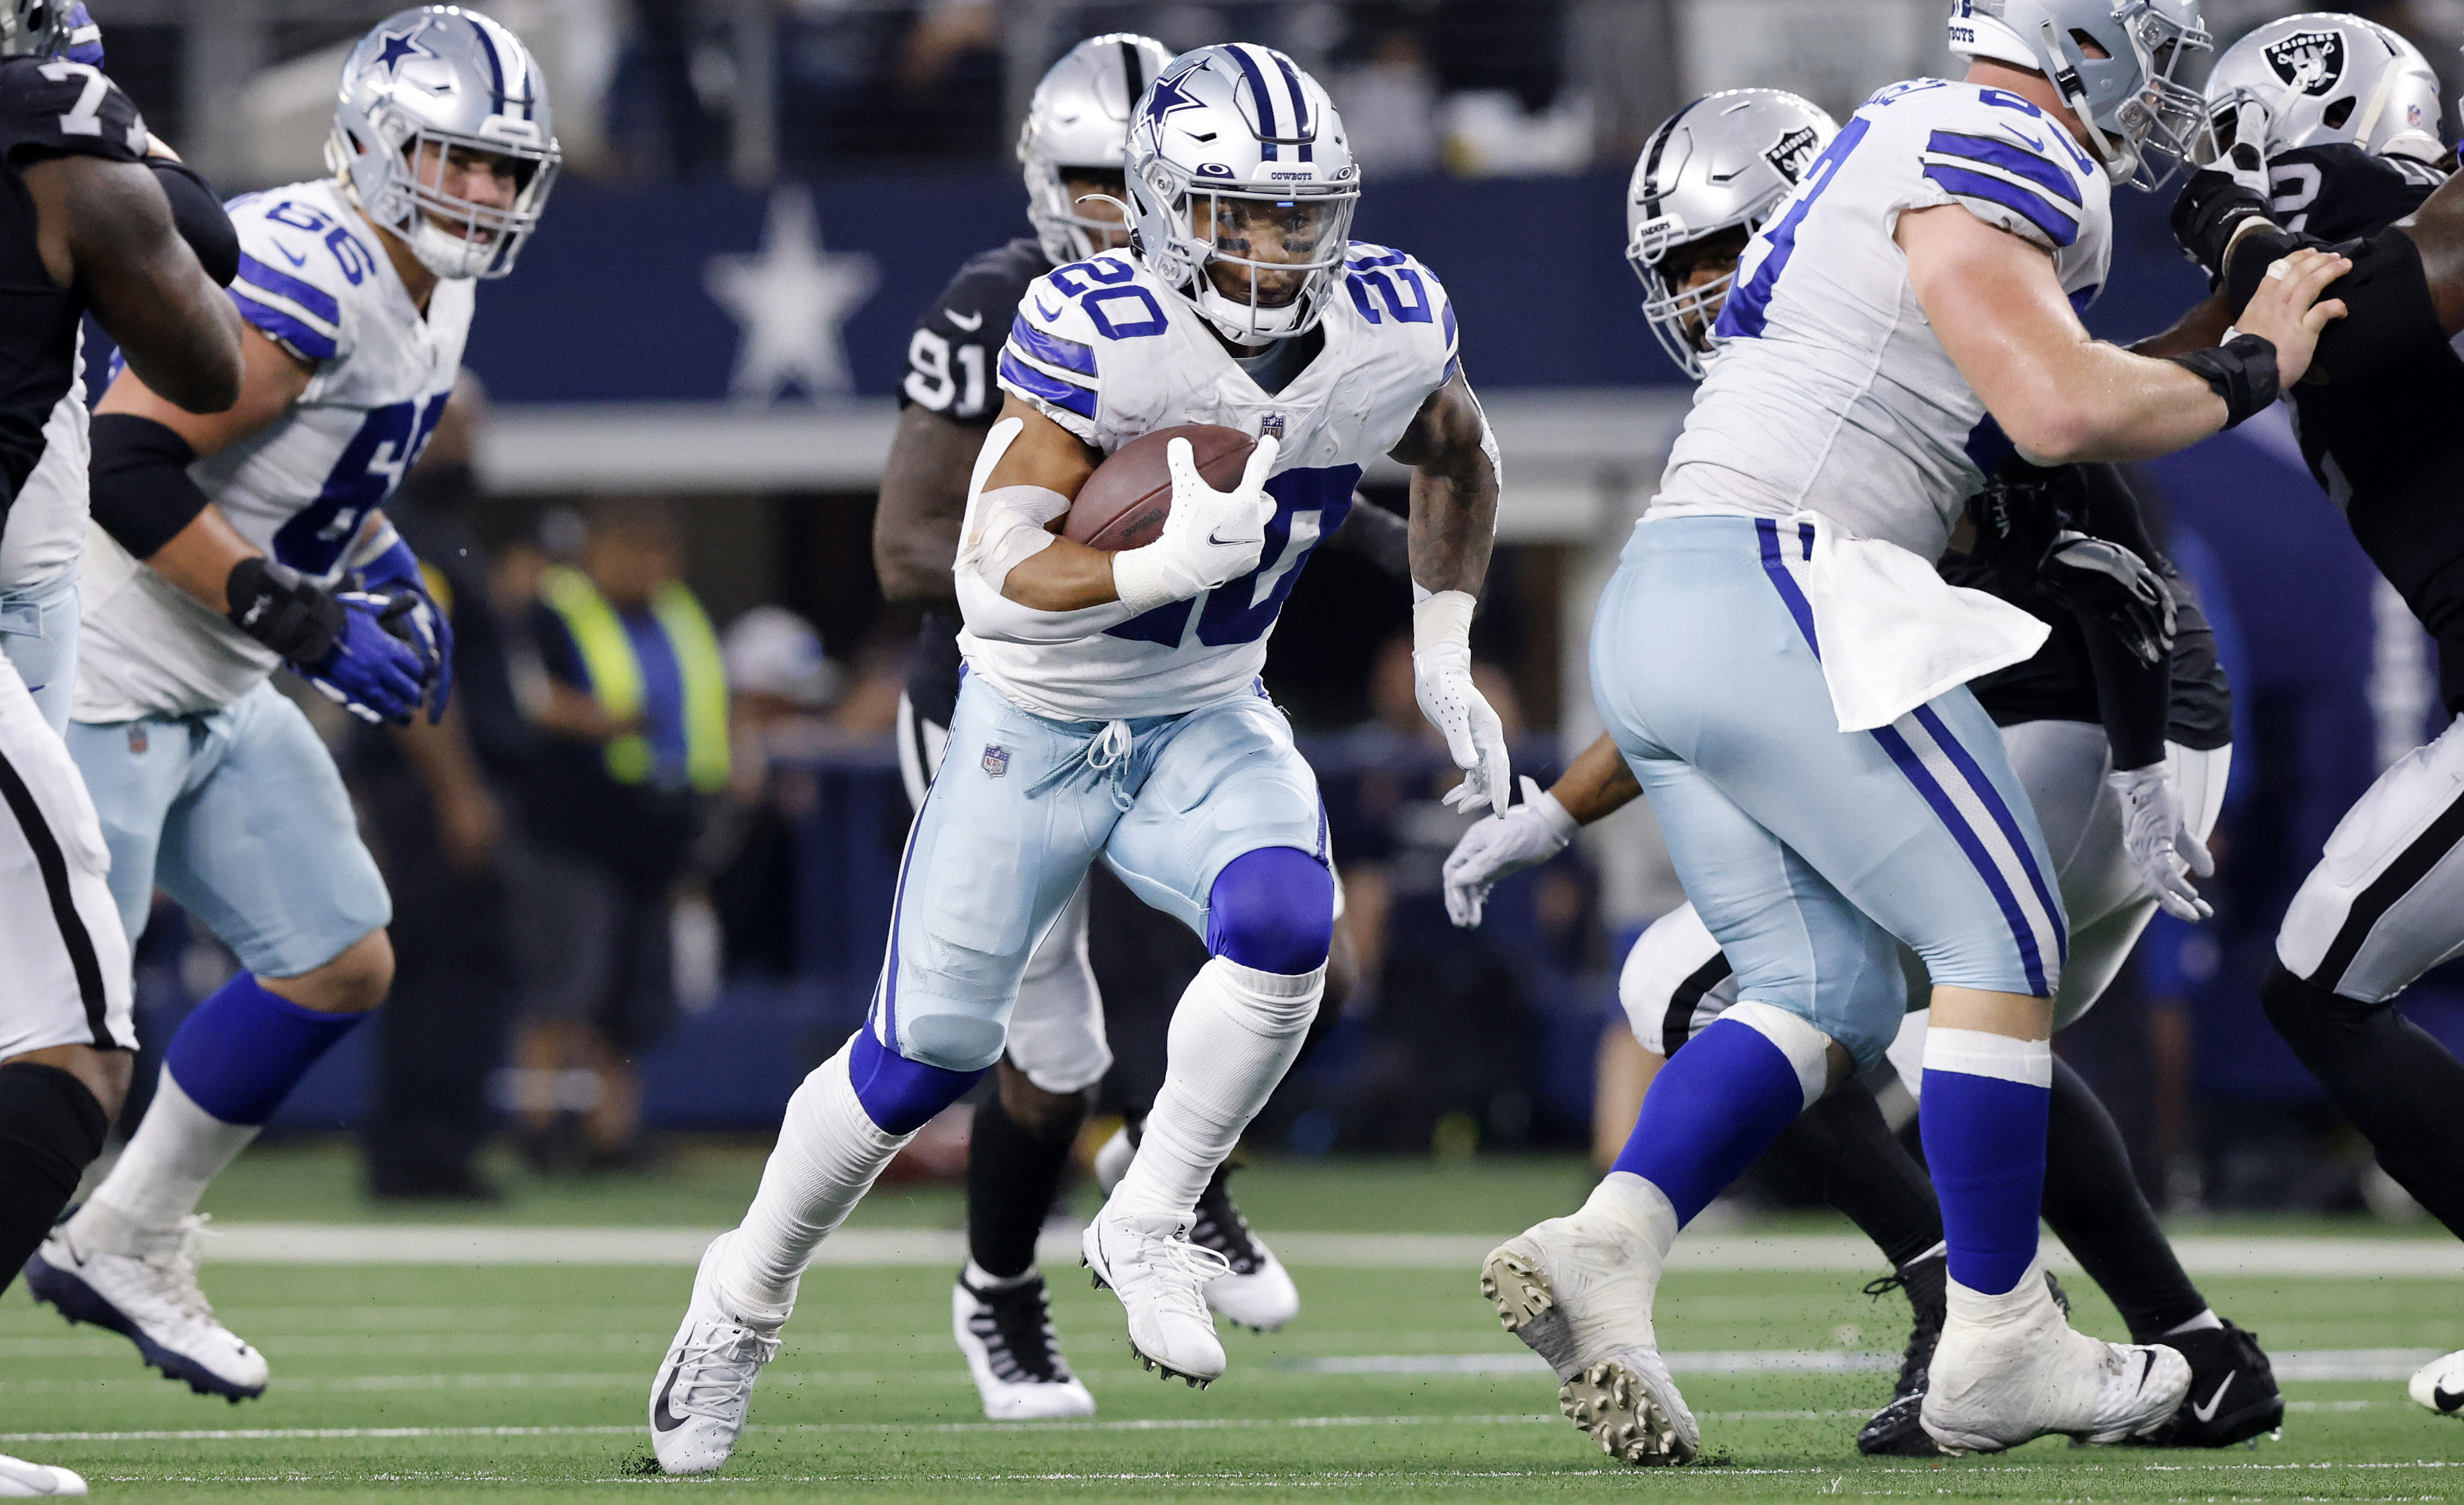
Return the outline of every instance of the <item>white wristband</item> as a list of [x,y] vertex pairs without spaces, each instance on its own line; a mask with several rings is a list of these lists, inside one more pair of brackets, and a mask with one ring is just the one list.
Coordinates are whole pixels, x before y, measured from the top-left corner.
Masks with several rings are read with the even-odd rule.
[[1117,599],[1134,614],[1140,614],[1180,599],[1165,582],[1157,543],[1116,552],[1112,556],[1112,578]]
[[1413,609],[1414,647],[1416,652],[1442,646],[1467,647],[1469,631],[1476,605],[1476,598],[1461,589],[1433,592],[1416,603]]

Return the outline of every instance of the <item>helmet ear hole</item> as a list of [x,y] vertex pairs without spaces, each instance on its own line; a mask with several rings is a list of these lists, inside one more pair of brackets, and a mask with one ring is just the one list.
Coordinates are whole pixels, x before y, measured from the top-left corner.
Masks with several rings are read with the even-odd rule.
[[2349,119],[2358,103],[2357,97],[2347,96],[2327,105],[2321,115],[2322,123],[2330,129],[2342,129]]
[[2109,60],[2112,55],[2089,33],[2079,29],[2072,29],[2069,34],[2072,42],[2082,57],[2091,60]]

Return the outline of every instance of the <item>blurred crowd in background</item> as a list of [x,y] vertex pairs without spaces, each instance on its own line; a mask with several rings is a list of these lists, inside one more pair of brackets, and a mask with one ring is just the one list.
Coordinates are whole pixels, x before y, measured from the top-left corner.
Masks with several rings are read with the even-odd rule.
[[[1670,432],[1677,413],[1617,256],[1620,187],[1648,130],[1695,93],[1746,84],[1795,87],[1842,116],[1878,83],[1943,70],[1942,0],[1243,0],[1174,4],[1022,0],[500,0],[549,69],[570,174],[532,259],[484,297],[472,360],[506,402],[469,378],[394,509],[404,533],[445,579],[457,635],[460,739],[358,727],[305,700],[340,747],[396,902],[397,982],[381,1028],[335,1052],[275,1125],[359,1133],[379,1196],[490,1196],[482,1147],[505,1136],[540,1174],[620,1173],[656,1166],[665,1134],[770,1130],[788,1093],[862,1018],[879,964],[907,809],[891,740],[913,615],[883,600],[871,571],[870,496],[912,321],[963,255],[1025,231],[1010,147],[1026,94],[1051,58],[1095,31],[1142,30],[1177,48],[1234,36],[1280,47],[1329,84],[1364,165],[1368,215],[1404,204],[1464,312],[1464,352],[1507,446],[1507,510],[1574,506],[1572,525],[1507,523],[1474,637],[1485,689],[1542,783],[1589,738],[1586,605],[1657,470],[1619,458],[1552,480],[1551,443]],[[2142,476],[2227,644],[2240,723],[2212,925],[2156,922],[2132,970],[2062,1047],[2112,1104],[2160,1206],[2408,1210],[2266,1029],[2252,984],[2277,916],[2333,817],[2379,766],[2434,731],[2428,646],[2398,603],[2391,616],[2297,460],[2253,425],[2241,444]],[[1640,806],[1499,891],[1477,933],[1446,922],[1438,869],[1467,823],[1437,800],[1456,776],[1413,701],[1406,591],[1360,559],[1321,551],[1288,601],[1267,674],[1322,778],[1363,980],[1336,1034],[1257,1121],[1251,1147],[1280,1154],[1574,1149],[1623,1139],[1632,1105],[1595,1102],[1594,1052],[1624,1026],[1616,967],[1642,924],[1682,900]],[[563,477],[553,449],[492,472],[482,455],[541,427],[569,371],[594,381],[665,339],[672,369],[702,359],[665,299],[556,282],[654,264],[673,242],[709,356],[711,398],[725,397],[733,317],[696,274],[715,220],[762,224],[762,257],[817,200],[866,270],[834,390],[758,391],[762,421],[825,436],[808,480],[691,486]],[[315,174],[341,46],[393,6],[354,0],[96,0],[117,79],[228,191]],[[166,903],[139,948],[143,1033],[156,1041],[232,963]],[[1111,947],[1099,912],[1093,948],[1116,1046],[1162,1029],[1185,962]],[[2123,223],[2108,318],[2153,318],[2186,277],[2153,202]],[[2356,6],[2414,38],[2454,84],[2464,0]],[[2427,1029],[2464,1035],[2464,986],[2432,973],[2406,1006]],[[2295,5],[2208,0],[2218,45]],[[611,384],[613,433],[679,394]],[[1556,378],[1583,338],[1614,341],[1622,365]],[[1577,335],[1552,304],[1589,277],[1599,314]],[[2298,668],[2269,639],[2292,616],[2306,621]],[[1574,383],[1588,407],[1542,394],[1518,417],[1517,391]],[[918,228],[913,205],[966,205],[954,223]],[[962,1144],[963,1106],[917,1157]],[[1108,1110],[1153,1093],[1153,1082],[1113,1081]],[[1370,500],[1400,511],[1402,488],[1372,473]],[[1793,1203],[1808,1189],[1763,1183],[1749,1194]],[[1530,208],[1575,203],[1579,227]]]

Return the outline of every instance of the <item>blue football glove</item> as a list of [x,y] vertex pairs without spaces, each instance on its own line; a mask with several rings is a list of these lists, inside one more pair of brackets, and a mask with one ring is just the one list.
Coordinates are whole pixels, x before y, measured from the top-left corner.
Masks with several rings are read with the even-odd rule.
[[103,68],[105,55],[99,28],[88,12],[86,5],[80,0],[69,9],[64,18],[68,44],[61,54],[67,60],[99,69]]
[[388,721],[407,725],[420,707],[426,684],[425,664],[411,643],[412,631],[405,621],[417,609],[406,596],[340,591],[332,598],[343,608],[343,625],[332,647],[316,664],[293,665],[315,688],[361,720],[373,724]]
[[401,630],[421,661],[430,724],[441,723],[452,687],[452,636],[449,620],[431,595],[418,559],[407,543],[397,537],[389,547],[356,572],[361,590],[371,595],[403,598],[411,604],[399,620]]

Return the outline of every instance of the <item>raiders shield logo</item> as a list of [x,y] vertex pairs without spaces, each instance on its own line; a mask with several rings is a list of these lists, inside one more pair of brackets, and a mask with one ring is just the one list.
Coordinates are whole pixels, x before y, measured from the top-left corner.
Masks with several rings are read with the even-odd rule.
[[1783,178],[1793,185],[1799,183],[1816,153],[1816,133],[1810,127],[1800,127],[1787,133],[1773,145],[1764,153],[1766,159]]
[[2327,94],[2340,80],[2345,65],[2345,39],[2337,32],[2299,32],[2269,46],[2262,53],[2270,66],[2283,83],[2314,98]]
[[996,779],[1005,777],[1009,764],[1011,755],[1008,749],[998,744],[985,744],[981,759],[981,767],[988,777]]

